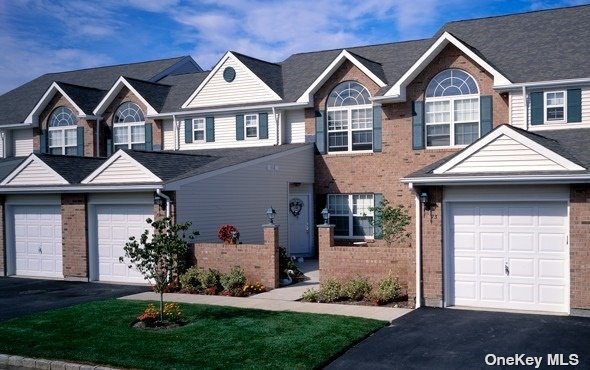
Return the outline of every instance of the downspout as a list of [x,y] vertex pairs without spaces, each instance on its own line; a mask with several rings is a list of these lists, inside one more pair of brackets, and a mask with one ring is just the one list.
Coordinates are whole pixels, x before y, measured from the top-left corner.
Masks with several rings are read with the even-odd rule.
[[409,189],[414,193],[415,199],[415,215],[416,221],[415,226],[416,228],[415,232],[416,236],[416,256],[415,260],[416,276],[416,305],[415,303],[416,308],[422,307],[421,306],[422,299],[421,284],[422,268],[421,264],[422,248],[422,239],[421,234],[422,228],[421,207],[420,198],[419,194],[414,187],[414,183],[409,183]]
[[526,94],[526,86],[523,85],[522,88],[523,101],[524,105],[525,126],[525,130],[529,130],[528,108],[528,100]]
[[174,141],[174,145],[173,149],[174,151],[178,150],[179,146],[179,130],[175,114],[173,114],[172,117],[173,121]]
[[1,152],[2,158],[6,158],[6,141],[5,137],[6,137],[5,131],[1,131],[0,134],[0,138],[2,142],[2,154]]
[[275,145],[281,145],[281,133],[279,119],[277,119],[277,116],[275,107],[273,105],[272,110],[272,114],[275,122],[276,128],[276,134]]
[[166,200],[166,217],[169,218],[170,216],[171,198],[162,192],[160,188],[156,189],[156,194],[160,197]]
[[96,119],[96,157],[100,157],[100,123],[101,119],[102,118],[98,117]]

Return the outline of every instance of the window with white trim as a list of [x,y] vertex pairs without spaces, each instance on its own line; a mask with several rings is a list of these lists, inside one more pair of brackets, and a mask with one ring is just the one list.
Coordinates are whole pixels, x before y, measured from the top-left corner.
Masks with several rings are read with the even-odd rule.
[[327,105],[328,147],[328,152],[357,151],[369,151],[373,149],[373,108],[369,93],[367,89],[359,83],[352,81],[348,81],[340,84],[333,89],[328,98]]
[[70,109],[64,106],[60,106],[53,110],[48,119],[48,139],[49,153],[53,154],[68,155],[77,155],[77,121],[76,117]]
[[193,142],[205,142],[206,140],[206,129],[205,118],[196,118],[194,119],[193,120]]
[[479,91],[476,81],[467,73],[458,69],[447,69],[436,75],[430,82],[426,90],[425,99],[426,147],[440,147],[460,145],[469,145],[478,139],[480,135],[480,110]]
[[372,225],[374,214],[371,208],[374,207],[374,194],[328,194],[328,209],[330,213],[330,222],[335,225],[335,237],[355,239],[374,238],[374,229]]
[[545,122],[556,123],[562,123],[566,122],[566,91],[549,91],[544,93],[545,109]]
[[259,123],[258,114],[246,114],[245,116],[244,114],[245,130],[245,138],[248,139],[257,139],[259,136]]
[[145,120],[143,112],[137,104],[132,102],[126,102],[121,104],[115,113],[113,123],[113,142],[115,149],[136,149],[140,150],[145,149]]

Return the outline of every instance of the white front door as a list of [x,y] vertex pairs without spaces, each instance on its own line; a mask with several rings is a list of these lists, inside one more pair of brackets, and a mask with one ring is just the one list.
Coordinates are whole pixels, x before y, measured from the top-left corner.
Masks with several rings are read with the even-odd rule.
[[36,206],[23,206],[11,206],[12,211],[13,237],[16,262],[16,275],[40,277],[63,277],[62,236],[61,209],[58,205]]
[[482,203],[451,203],[449,212],[451,224],[447,248],[446,267],[450,278],[447,290],[447,304],[491,308],[562,312],[569,312],[569,294],[568,215],[566,202],[484,202]]
[[100,205],[96,206],[96,213],[98,260],[98,280],[103,281],[137,283],[146,283],[146,280],[134,267],[129,269],[127,259],[120,263],[119,258],[125,256],[124,247],[129,240],[129,236],[135,236],[138,240],[141,235],[149,226],[146,222],[147,218],[153,218],[153,205],[149,205]]
[[311,239],[313,234],[311,229],[310,220],[312,210],[310,201],[311,197],[309,194],[295,194],[290,197],[288,206],[289,212],[289,254],[299,256],[312,256]]

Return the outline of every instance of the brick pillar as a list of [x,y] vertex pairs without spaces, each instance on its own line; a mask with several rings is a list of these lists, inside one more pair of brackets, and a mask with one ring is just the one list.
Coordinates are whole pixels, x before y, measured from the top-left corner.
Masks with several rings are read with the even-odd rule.
[[571,283],[570,294],[570,305],[572,314],[581,314],[581,309],[587,310],[590,309],[590,268],[590,187],[586,185],[573,185],[570,191],[570,279]]
[[319,264],[320,282],[324,263],[326,258],[327,258],[326,254],[330,248],[334,247],[334,233],[335,225],[322,224],[317,226],[318,230],[318,256]]
[[270,264],[274,266],[274,270],[271,277],[269,275],[269,281],[273,283],[269,285],[273,288],[279,288],[279,226],[274,224],[267,224],[263,225],[264,245],[265,249],[267,249],[269,254],[269,258],[271,259]]
[[442,260],[443,244],[442,211],[442,188],[428,188],[429,202],[434,206],[431,211],[422,211],[422,271],[423,287],[422,292],[425,305],[433,307],[443,307],[443,264]]
[[63,265],[63,270],[64,278],[68,280],[88,280],[88,256],[87,239],[86,198],[84,194],[62,194],[61,201],[62,231]]
[[5,261],[6,255],[5,228],[5,201],[4,197],[0,197],[0,276],[6,276],[6,265]]
[[79,125],[84,128],[84,156],[91,157],[98,156],[96,152],[95,138],[96,136],[96,120],[82,120]]

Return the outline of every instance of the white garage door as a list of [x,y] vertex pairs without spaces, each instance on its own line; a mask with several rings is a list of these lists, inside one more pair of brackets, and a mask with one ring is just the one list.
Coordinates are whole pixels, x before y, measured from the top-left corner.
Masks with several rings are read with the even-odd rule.
[[146,283],[146,281],[140,273],[134,268],[128,268],[128,264],[119,262],[119,258],[125,255],[123,248],[128,241],[130,236],[134,236],[139,238],[148,225],[145,220],[148,218],[153,218],[153,205],[119,205],[113,206],[102,205],[96,207],[98,234],[97,232],[98,244],[98,279],[102,281],[136,283]]
[[492,308],[563,312],[569,311],[568,239],[567,204],[561,202],[511,203],[455,203],[450,206],[452,240],[449,244],[448,272],[451,277],[448,303],[456,305]]
[[63,277],[62,236],[61,213],[60,206],[12,206],[14,234],[14,243],[16,262],[16,275],[40,277]]

